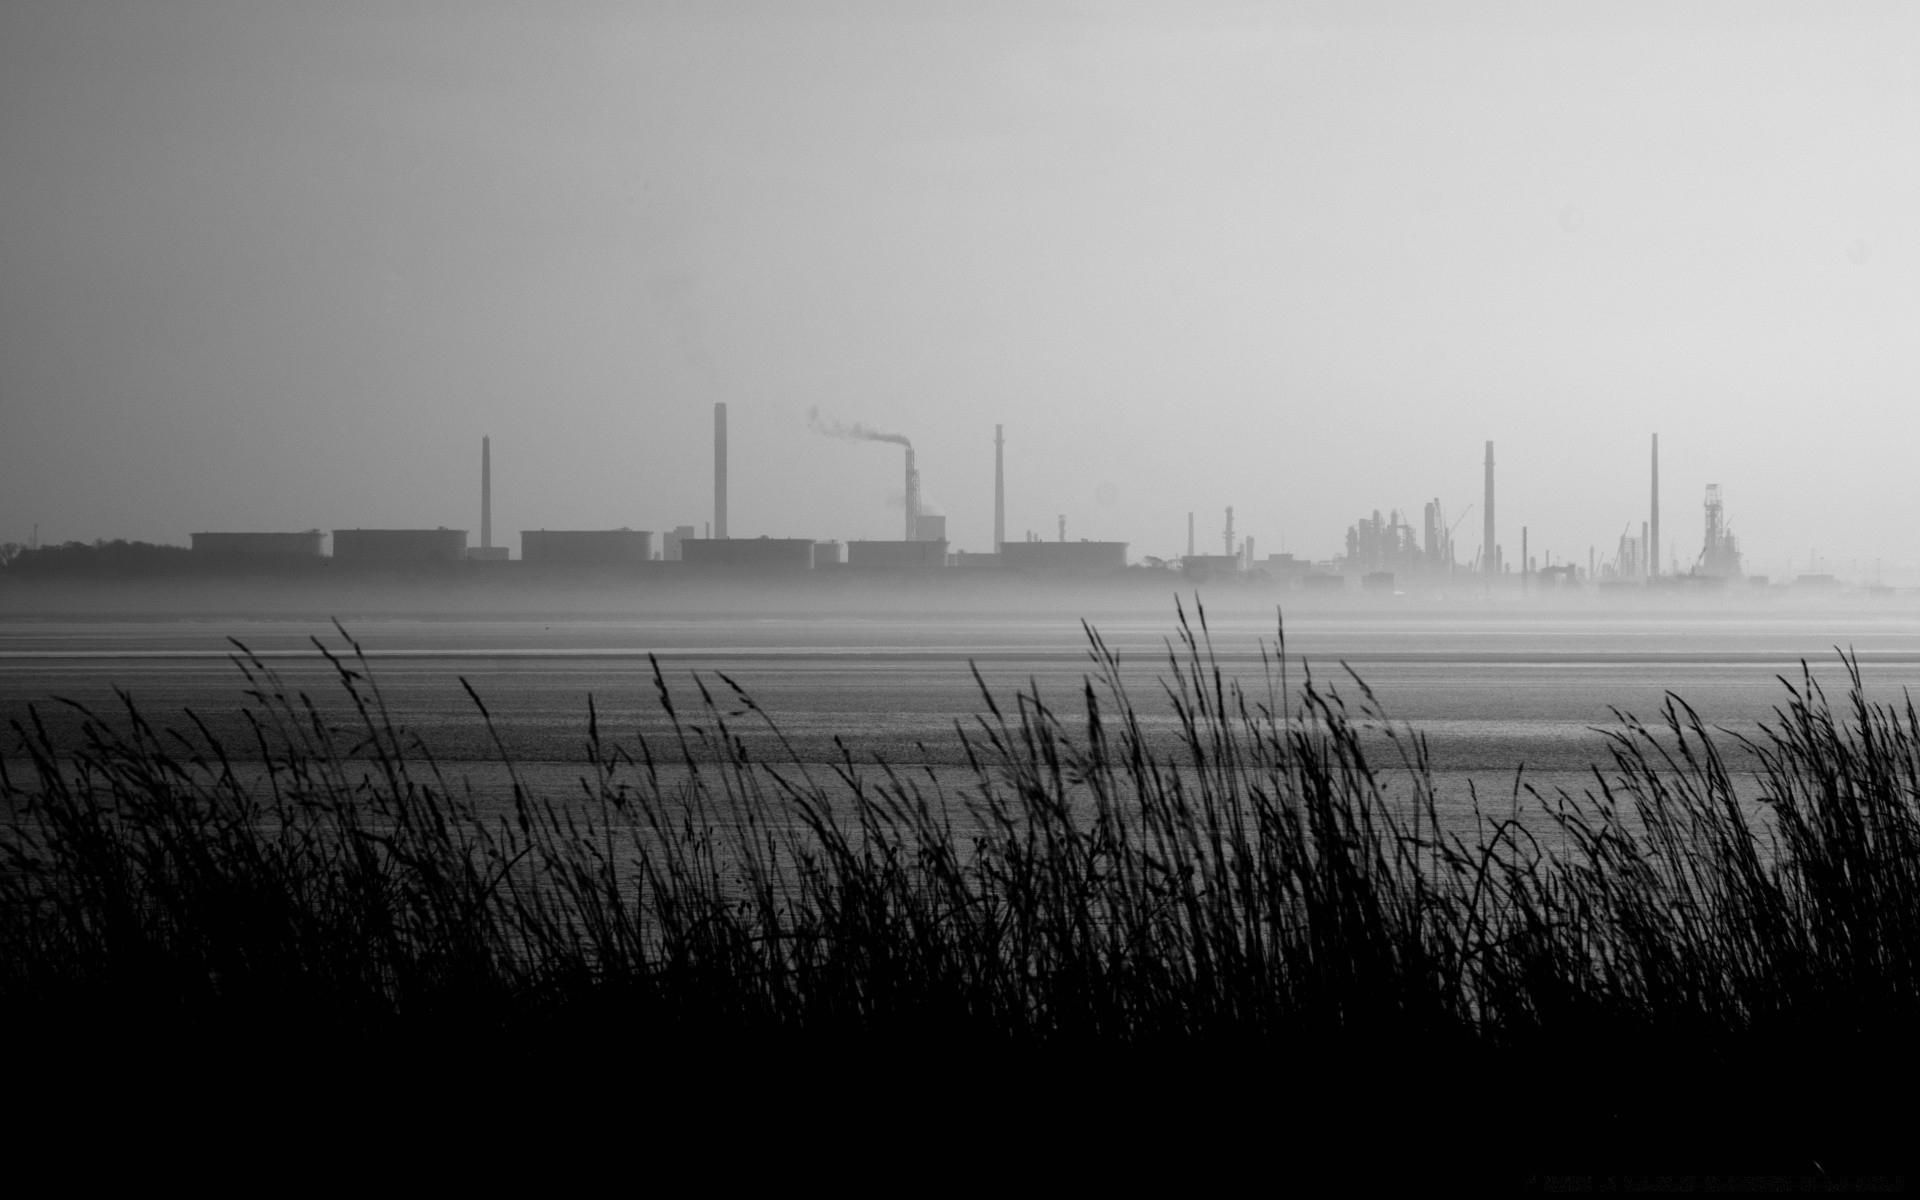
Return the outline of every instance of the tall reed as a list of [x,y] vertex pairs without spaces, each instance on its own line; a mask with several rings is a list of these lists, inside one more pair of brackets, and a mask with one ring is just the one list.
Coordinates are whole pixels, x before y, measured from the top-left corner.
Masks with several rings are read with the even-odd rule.
[[503,752],[511,803],[491,809],[392,719],[360,648],[327,654],[354,718],[339,724],[240,646],[251,745],[225,746],[194,716],[162,729],[128,699],[117,714],[85,713],[79,742],[59,742],[38,715],[13,727],[25,774],[3,781],[13,819],[0,832],[0,1002],[26,1028],[125,1023],[219,1039],[293,1027],[326,1043],[569,1046],[639,1037],[653,1047],[888,1047],[955,1055],[1112,1055],[1249,1064],[1286,1076],[1298,1102],[1326,1081],[1494,1101],[1537,1134],[1554,1124],[1529,1089],[1557,1086],[1552,1113],[1606,1113],[1633,1104],[1672,1122],[1691,1110],[1664,1079],[1723,1109],[1696,1119],[1739,1123],[1724,1106],[1773,1088],[1803,1130],[1831,1130],[1841,1108],[1809,1097],[1912,1068],[1920,1003],[1920,714],[1869,699],[1856,662],[1838,709],[1807,670],[1757,734],[1719,733],[1677,697],[1649,724],[1622,713],[1586,792],[1524,795],[1461,826],[1444,821],[1423,738],[1392,723],[1357,676],[1346,690],[1294,674],[1281,629],[1258,684],[1231,677],[1183,610],[1159,685],[1175,719],[1176,745],[1150,736],[1114,650],[1088,627],[1090,669],[1071,717],[1031,690],[1002,697],[980,682],[981,714],[958,731],[970,770],[962,786],[856,754],[821,768],[788,751],[758,762],[746,735],[781,737],[775,724],[724,674],[696,679],[692,708],[652,669],[672,736],[660,743],[608,737],[589,702],[579,792],[535,795]]

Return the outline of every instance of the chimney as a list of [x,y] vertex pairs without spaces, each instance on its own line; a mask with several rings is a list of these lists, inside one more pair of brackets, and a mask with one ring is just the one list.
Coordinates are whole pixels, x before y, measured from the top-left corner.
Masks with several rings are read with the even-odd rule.
[[1005,512],[1004,499],[1003,426],[997,424],[995,436],[994,524],[993,529],[993,552],[998,554],[1005,539]]
[[1489,439],[1485,444],[1485,473],[1483,511],[1483,565],[1490,574],[1499,571],[1498,557],[1495,540],[1495,474],[1494,443]]
[[713,537],[717,540],[728,539],[727,417],[726,404],[720,401],[714,405],[714,518],[712,524]]
[[1649,560],[1649,579],[1660,574],[1657,549],[1660,540],[1658,436],[1655,432],[1652,436],[1651,463],[1651,483]]
[[1065,533],[1065,517],[1063,513],[1058,516],[1058,541],[1062,543],[1066,542]]
[[1233,508],[1229,505],[1226,509],[1226,520],[1223,535],[1224,548],[1223,555],[1227,557],[1234,557]]
[[905,449],[905,494],[904,541],[918,541],[919,507],[919,493],[918,476],[913,447],[909,444]]
[[483,436],[482,446],[481,497],[481,549],[491,549],[490,441],[489,437]]

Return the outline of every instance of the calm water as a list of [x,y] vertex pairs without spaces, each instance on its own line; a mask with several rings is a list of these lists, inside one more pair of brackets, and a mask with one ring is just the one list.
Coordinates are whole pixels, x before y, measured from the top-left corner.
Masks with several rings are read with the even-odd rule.
[[[864,759],[928,766],[945,775],[963,761],[955,727],[985,711],[969,661],[998,697],[1033,688],[1056,708],[1076,712],[1087,661],[1085,636],[1072,618],[819,618],[614,621],[362,621],[354,625],[394,718],[421,737],[448,769],[491,789],[497,781],[496,755],[459,681],[466,678],[487,702],[507,749],[538,783],[563,785],[579,775],[590,695],[606,735],[630,743],[638,735],[667,746],[672,730],[658,702],[648,656],[654,654],[682,706],[697,706],[696,676],[724,695],[723,673],[745,689],[786,735],[786,747],[745,719],[757,756],[770,760],[837,761],[836,737]],[[1289,621],[1294,683],[1303,669],[1357,697],[1342,660],[1369,684],[1390,716],[1425,733],[1445,788],[1462,797],[1468,782],[1505,796],[1518,766],[1539,787],[1583,786],[1614,707],[1652,717],[1670,689],[1719,726],[1749,731],[1785,698],[1778,675],[1796,675],[1805,656],[1830,688],[1844,687],[1833,646],[1854,647],[1876,692],[1890,697],[1920,682],[1920,614],[1843,612],[1776,616],[1539,614],[1313,615]],[[287,682],[344,721],[351,710],[309,638],[339,643],[330,626],[312,621],[224,621],[0,623],[0,717],[19,720],[35,702],[57,729],[72,729],[72,714],[40,702],[61,695],[105,712],[123,687],[151,714],[191,708],[243,758],[251,741],[237,715],[245,682],[227,659],[229,637],[260,651]],[[1157,732],[1171,735],[1171,717],[1158,689],[1172,619],[1103,619],[1101,631],[1123,653],[1129,687]],[[1265,698],[1260,646],[1275,636],[1271,620],[1214,620],[1211,635],[1224,670]]]

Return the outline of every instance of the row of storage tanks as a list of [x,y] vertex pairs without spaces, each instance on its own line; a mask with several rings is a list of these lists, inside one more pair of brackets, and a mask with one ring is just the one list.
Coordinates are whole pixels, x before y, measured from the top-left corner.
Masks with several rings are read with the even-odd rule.
[[[699,566],[788,571],[834,566],[929,569],[951,566],[1027,569],[1113,570],[1127,565],[1127,542],[1009,542],[996,554],[948,553],[948,542],[940,540],[823,542],[768,537],[733,539],[695,538],[684,528],[663,535],[661,559]],[[467,530],[440,529],[340,529],[332,531],[332,559],[342,563],[415,564],[508,559],[506,547],[469,548]],[[621,565],[645,563],[655,559],[652,531],[619,529],[615,530],[534,530],[521,532],[522,562],[580,565]],[[208,532],[191,534],[193,552],[215,558],[317,559],[324,557],[323,530],[297,532]]]

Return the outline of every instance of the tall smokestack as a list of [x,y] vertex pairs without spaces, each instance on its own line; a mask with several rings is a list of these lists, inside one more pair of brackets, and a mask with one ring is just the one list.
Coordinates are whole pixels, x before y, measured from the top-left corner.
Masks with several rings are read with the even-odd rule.
[[1490,574],[1498,572],[1497,555],[1495,545],[1495,472],[1494,443],[1489,439],[1485,444],[1485,472],[1483,510],[1483,569]]
[[714,404],[714,508],[713,533],[714,539],[728,539],[727,417],[726,403],[721,402]]
[[905,449],[905,540],[914,541],[918,539],[919,502],[918,476],[913,447],[909,444]]
[[1230,557],[1234,556],[1233,508],[1229,505],[1226,509],[1225,527],[1223,533],[1223,557]]
[[1003,446],[1004,448],[1003,426],[997,424],[995,436],[995,460],[993,552],[997,554],[1005,540],[1004,477]]
[[1651,480],[1649,573],[1649,578],[1656,577],[1661,573],[1658,561],[1658,547],[1660,543],[1659,504],[1659,469],[1658,436],[1656,432],[1652,435],[1651,458]]
[[481,549],[490,549],[492,545],[491,538],[490,448],[490,437],[483,436],[481,470]]

